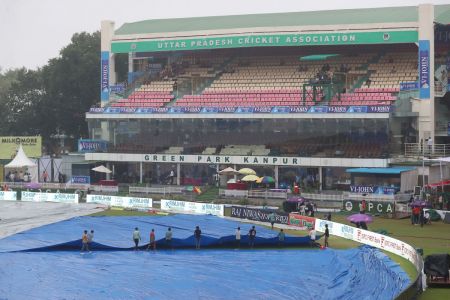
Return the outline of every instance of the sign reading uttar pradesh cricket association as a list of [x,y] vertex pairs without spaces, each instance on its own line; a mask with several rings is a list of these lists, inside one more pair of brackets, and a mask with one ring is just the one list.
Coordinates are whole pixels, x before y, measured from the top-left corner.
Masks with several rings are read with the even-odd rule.
[[20,145],[22,145],[23,149],[25,153],[28,157],[40,157],[42,154],[42,138],[39,136],[11,136],[7,137],[3,135],[0,139],[0,159],[4,159],[9,160],[14,158]]
[[241,35],[224,35],[192,38],[170,39],[143,39],[131,40],[127,39],[121,40],[113,40],[111,46],[112,53],[145,52],[172,51],[213,49],[253,47],[295,46],[334,45],[378,44],[416,43],[418,39],[418,32],[415,30],[398,30],[394,31],[346,32],[312,33],[276,33]]

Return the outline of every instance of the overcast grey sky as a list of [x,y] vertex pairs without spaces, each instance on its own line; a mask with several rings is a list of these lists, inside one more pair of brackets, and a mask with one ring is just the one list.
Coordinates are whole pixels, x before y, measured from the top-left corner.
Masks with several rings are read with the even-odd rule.
[[278,12],[311,11],[317,10],[340,9],[417,5],[421,3],[450,4],[450,0],[424,0],[420,1],[386,0],[250,0],[115,0],[0,0],[0,68],[5,69],[25,66],[32,69],[45,65],[49,59],[57,57],[61,48],[68,44],[72,35],[83,31],[92,32],[99,30],[101,20],[114,20],[118,29],[123,23],[150,19],[157,19],[204,16],[247,14]]

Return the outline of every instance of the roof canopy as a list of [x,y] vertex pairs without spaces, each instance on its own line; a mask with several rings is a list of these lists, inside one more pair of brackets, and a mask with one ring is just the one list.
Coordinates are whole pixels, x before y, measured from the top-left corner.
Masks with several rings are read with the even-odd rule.
[[414,170],[417,169],[414,167],[394,167],[390,168],[355,168],[347,169],[346,172],[349,173],[356,173],[375,174],[399,174],[403,172]]
[[25,153],[22,147],[22,145],[20,145],[17,153],[15,157],[9,164],[5,165],[5,168],[13,168],[32,167],[37,166],[34,162],[29,159]]
[[[281,13],[259,14],[219,16],[187,18],[145,20],[131,23],[126,23],[115,31],[115,36],[125,35],[159,33],[216,30],[243,28],[274,27],[291,26],[331,25],[346,24],[392,23],[409,22],[418,22],[418,6],[405,6],[403,7],[391,7],[337,10],[314,11]],[[450,5],[434,5],[435,21],[444,24],[448,24],[450,15]]]

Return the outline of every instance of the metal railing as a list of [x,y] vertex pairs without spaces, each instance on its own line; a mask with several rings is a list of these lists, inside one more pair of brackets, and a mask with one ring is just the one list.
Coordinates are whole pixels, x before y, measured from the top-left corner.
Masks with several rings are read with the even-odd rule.
[[3,186],[5,185],[12,189],[16,188],[25,189],[39,189],[43,190],[48,189],[58,189],[62,190],[66,189],[85,190],[93,186],[83,184],[61,183],[40,183],[18,182],[0,182],[0,185]]
[[248,198],[274,199],[279,199],[286,200],[287,198],[287,192],[280,191],[278,192],[271,191],[265,190],[266,191],[258,190],[231,190],[219,189],[219,196],[222,197]]
[[168,186],[170,187],[147,187],[129,186],[129,192],[130,194],[134,193],[141,194],[164,194],[162,195],[171,194],[182,194],[185,190],[185,188],[176,186],[177,187]]
[[309,200],[328,201],[343,201],[344,199],[344,195],[342,194],[326,194],[306,193],[301,193],[301,196]]
[[420,144],[422,143],[405,143],[404,145],[405,149],[404,153],[405,157],[417,158],[425,156],[434,158],[439,157],[445,157],[450,154],[450,144],[435,144],[429,147],[426,143]]

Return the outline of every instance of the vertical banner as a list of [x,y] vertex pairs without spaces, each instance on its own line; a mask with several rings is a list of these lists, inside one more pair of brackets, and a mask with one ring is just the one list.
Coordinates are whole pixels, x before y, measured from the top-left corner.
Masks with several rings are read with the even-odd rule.
[[101,54],[101,101],[108,101],[109,99],[109,51],[102,51]]
[[430,44],[429,40],[419,40],[419,79],[420,95],[420,99],[430,99]]

